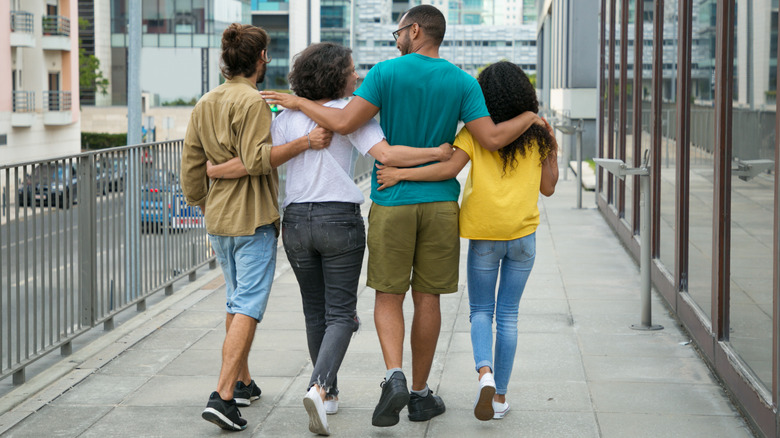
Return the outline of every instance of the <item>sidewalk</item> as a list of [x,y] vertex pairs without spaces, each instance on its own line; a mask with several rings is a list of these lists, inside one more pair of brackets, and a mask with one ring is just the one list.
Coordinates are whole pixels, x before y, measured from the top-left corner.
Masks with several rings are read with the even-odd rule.
[[[407,437],[498,436],[549,437],[751,437],[751,431],[654,292],[653,297],[653,323],[665,326],[658,332],[633,331],[628,326],[639,322],[639,270],[593,205],[593,192],[583,192],[584,210],[575,209],[575,179],[560,180],[554,197],[541,199],[542,220],[537,232],[537,259],[520,305],[519,338],[515,366],[507,397],[512,409],[503,420],[480,422],[473,417],[472,406],[477,387],[469,335],[468,298],[465,289],[466,240],[461,243],[461,292],[441,297],[442,328],[429,385],[445,401],[448,412],[428,422],[410,423],[404,410],[399,424],[388,429],[371,426],[371,414],[379,396],[385,369],[373,322],[374,291],[360,284],[358,308],[363,327],[353,339],[339,374],[340,412],[328,418],[333,437],[390,436]],[[219,270],[202,270],[194,286],[162,301],[153,316],[142,314],[111,332],[115,338],[87,349],[77,367],[0,417],[0,433],[11,437],[56,436],[102,437],[127,436],[206,437],[227,434],[199,417],[210,392],[216,387],[224,329],[223,280]],[[251,371],[263,392],[261,399],[241,411],[249,424],[247,430],[234,436],[309,437],[308,420],[301,402],[311,371],[297,282],[280,249],[276,277],[265,318],[260,324],[250,356]],[[406,299],[407,335],[404,369],[411,372],[408,336],[412,313],[412,299]],[[24,394],[24,386],[0,400],[0,404]],[[67,361],[78,360],[78,352]]]

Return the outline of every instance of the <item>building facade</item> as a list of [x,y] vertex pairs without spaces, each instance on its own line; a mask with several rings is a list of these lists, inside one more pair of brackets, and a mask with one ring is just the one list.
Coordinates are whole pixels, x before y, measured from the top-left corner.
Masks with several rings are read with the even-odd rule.
[[[143,0],[142,5],[142,37],[140,85],[144,94],[146,107],[166,103],[192,101],[220,83],[219,59],[222,32],[232,22],[251,23],[250,0]],[[95,97],[97,104],[123,105],[127,104],[127,86],[128,4],[128,0],[95,0],[93,9],[82,7],[82,18],[93,24],[94,34],[89,36],[94,42],[94,51],[110,84],[110,98],[101,98],[99,92]]]
[[[598,126],[598,156],[624,161],[628,167],[640,167],[646,155],[650,186],[649,223],[650,274],[653,285],[689,333],[701,353],[760,436],[780,436],[780,241],[780,203],[778,117],[776,108],[778,27],[778,0],[692,0],[601,0],[599,5]],[[640,177],[618,178],[600,168],[597,177],[597,205],[635,258],[639,258],[640,249]]]
[[0,65],[6,66],[0,69],[0,165],[65,155],[80,151],[79,84],[78,56],[77,7],[75,0],[50,0],[28,1],[12,0],[0,2]]
[[[548,0],[539,2],[537,36],[538,40],[537,53],[537,89],[540,105],[545,109],[553,124],[576,124],[579,120],[583,120],[583,158],[590,158],[596,155],[597,78],[598,60],[598,0]],[[572,151],[573,136],[558,135],[559,142],[563,145],[566,151]]]
[[[252,23],[268,30],[272,38],[271,46],[274,57],[266,77],[266,88],[287,88],[287,75],[294,56],[310,44],[322,41],[335,42],[352,48],[358,74],[363,78],[376,63],[399,56],[392,34],[403,12],[422,2],[417,1],[381,0],[298,0],[280,1],[252,0]],[[487,64],[503,59],[517,63],[529,74],[535,74],[536,67],[535,8],[526,0],[476,0],[446,2],[442,0],[426,0],[421,3],[434,5],[442,11],[448,21],[447,31],[439,54],[474,76]]]

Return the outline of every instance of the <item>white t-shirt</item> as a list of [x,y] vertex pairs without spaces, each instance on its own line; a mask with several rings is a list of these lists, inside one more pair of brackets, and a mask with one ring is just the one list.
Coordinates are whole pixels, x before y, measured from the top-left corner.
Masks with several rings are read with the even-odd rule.
[[[372,118],[369,122],[351,134],[345,136],[334,133],[329,147],[322,150],[307,150],[287,162],[286,193],[282,208],[292,203],[323,202],[346,202],[362,204],[364,200],[363,194],[353,181],[354,167],[356,159],[355,150],[365,156],[371,148],[384,139],[384,133],[376,121]],[[274,146],[281,145],[306,135],[316,127],[316,123],[300,111],[284,110],[272,123],[271,131]],[[343,108],[349,101],[341,99],[328,102],[324,106],[328,107]]]

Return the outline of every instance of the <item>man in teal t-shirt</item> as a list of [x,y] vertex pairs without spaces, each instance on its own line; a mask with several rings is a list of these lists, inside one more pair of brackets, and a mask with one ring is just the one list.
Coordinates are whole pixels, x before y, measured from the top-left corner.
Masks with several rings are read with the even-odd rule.
[[[398,424],[400,411],[408,404],[409,420],[425,421],[444,413],[444,402],[428,388],[427,383],[440,330],[441,318],[438,294],[457,292],[459,258],[458,205],[459,185],[455,179],[438,182],[403,182],[389,189],[378,191],[375,168],[372,177],[372,206],[369,216],[368,243],[369,253],[367,285],[376,289],[374,319],[387,370],[380,399],[373,413],[372,424],[381,427]],[[267,101],[302,111],[321,126],[344,135],[351,133],[379,113],[382,127],[389,143],[425,147],[436,147],[443,143],[454,141],[458,121],[462,120],[481,146],[491,150],[498,150],[519,136],[534,123],[543,124],[536,114],[529,112],[495,125],[490,117],[477,81],[444,59],[439,58],[439,49],[446,30],[446,22],[441,12],[432,5],[421,5],[406,11],[393,35],[402,57],[382,62],[373,67],[349,104],[341,110],[327,107],[292,95],[273,92],[261,92]],[[404,331],[403,300],[411,285],[415,311],[412,326],[412,386],[410,395],[402,368]]]
[[[380,108],[380,123],[389,144],[414,145],[418,147],[435,147],[443,143],[453,143],[459,119],[467,123],[479,118],[489,116],[480,86],[474,78],[445,59],[428,57],[414,52],[404,56],[379,63],[371,69],[355,95]],[[454,179],[436,182],[415,182],[405,181],[381,191],[377,191],[376,171],[373,171],[371,199],[376,203],[385,206],[392,206],[458,200],[460,188],[459,183]],[[399,44],[407,39],[399,38]]]

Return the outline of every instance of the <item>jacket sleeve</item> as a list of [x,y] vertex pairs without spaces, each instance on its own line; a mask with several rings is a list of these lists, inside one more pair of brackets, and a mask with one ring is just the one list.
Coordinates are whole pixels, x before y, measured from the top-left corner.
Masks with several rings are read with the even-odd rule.
[[205,153],[198,131],[199,127],[196,116],[197,110],[193,110],[186,132],[182,154],[180,182],[181,180],[181,188],[186,200],[189,205],[204,205],[208,194],[208,178],[206,172],[206,163],[207,159]]
[[270,174],[273,170],[270,159],[272,143],[271,132],[271,112],[265,101],[261,100],[248,107],[245,117],[240,120],[236,130],[237,134],[237,153],[249,175],[257,176]]

